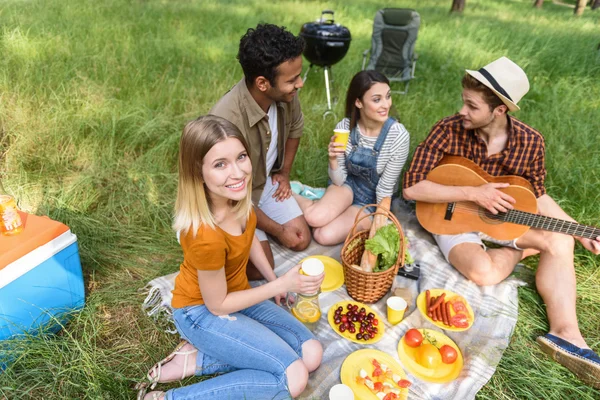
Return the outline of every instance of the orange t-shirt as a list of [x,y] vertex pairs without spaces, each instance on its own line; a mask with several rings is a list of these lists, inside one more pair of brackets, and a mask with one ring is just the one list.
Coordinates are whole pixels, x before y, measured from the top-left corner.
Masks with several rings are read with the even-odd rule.
[[175,280],[175,286],[173,292],[172,307],[177,308],[204,304],[198,281],[197,270],[218,270],[224,267],[226,276],[228,293],[252,288],[247,279],[246,270],[257,220],[253,209],[247,222],[245,230],[241,235],[237,236],[229,234],[217,226],[214,230],[205,224],[200,227],[195,238],[191,231],[180,239],[184,255],[184,259],[180,267],[180,271]]

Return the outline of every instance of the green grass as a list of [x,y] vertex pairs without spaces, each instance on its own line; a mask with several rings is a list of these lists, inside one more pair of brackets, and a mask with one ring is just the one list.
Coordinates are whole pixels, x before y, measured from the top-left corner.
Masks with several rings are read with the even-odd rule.
[[[468,0],[464,15],[448,15],[451,0],[359,1],[165,1],[5,0],[0,6],[0,179],[25,210],[65,222],[78,236],[87,292],[87,307],[58,335],[10,343],[17,361],[0,376],[0,399],[133,399],[132,384],[142,378],[151,364],[166,355],[177,342],[139,310],[144,297],[137,291],[151,279],[177,270],[182,255],[170,227],[176,184],[178,142],[183,123],[207,112],[213,103],[242,76],[235,56],[240,35],[261,21],[281,24],[298,33],[302,23],[317,18],[321,9],[334,8],[337,21],[350,28],[353,38],[349,53],[335,68],[334,94],[341,100],[351,76],[360,68],[362,50],[369,48],[372,20],[377,9],[387,5],[413,7],[421,13],[422,25],[417,45],[419,60],[409,95],[393,97],[401,119],[411,133],[413,149],[438,119],[456,112],[460,105],[460,79],[464,69],[481,66],[505,54],[527,70],[532,87],[516,116],[541,131],[547,139],[548,191],[573,217],[584,223],[600,225],[599,199],[600,151],[596,141],[600,130],[600,57],[597,52],[599,11],[586,10],[582,18],[573,18],[571,9],[548,2],[541,11],[531,8],[531,0],[492,1]],[[598,392],[585,386],[539,351],[533,339],[548,329],[544,307],[533,286],[520,289],[520,313],[516,330],[495,375],[477,396],[482,399],[597,399]],[[295,165],[295,177],[313,186],[326,184],[326,143],[336,120],[322,117],[326,100],[321,72],[312,72],[300,96],[306,120],[305,133]],[[600,305],[598,260],[579,247],[576,254],[579,320],[583,334],[593,348],[600,351]],[[334,108],[341,119],[342,100]]]

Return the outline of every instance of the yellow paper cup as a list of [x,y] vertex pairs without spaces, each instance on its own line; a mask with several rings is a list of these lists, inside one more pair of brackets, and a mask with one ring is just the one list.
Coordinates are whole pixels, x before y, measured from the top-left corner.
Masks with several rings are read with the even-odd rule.
[[333,134],[337,135],[334,142],[336,143],[340,143],[346,145],[349,139],[350,130],[340,129],[335,129]]
[[387,306],[387,313],[388,321],[393,325],[395,325],[402,321],[405,311],[407,307],[407,303],[402,297],[393,296],[388,298],[386,302]]
[[312,276],[317,276],[324,272],[324,265],[322,261],[318,259],[314,258],[307,258],[302,264],[300,271],[300,273],[305,275]]

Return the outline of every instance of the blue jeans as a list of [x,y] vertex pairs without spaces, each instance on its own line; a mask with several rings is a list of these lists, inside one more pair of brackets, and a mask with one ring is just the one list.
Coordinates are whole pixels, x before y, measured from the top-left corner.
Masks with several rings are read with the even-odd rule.
[[166,394],[165,400],[217,399],[221,400],[258,399],[290,399],[285,371],[291,364],[302,356],[302,344],[308,340],[315,339],[314,335],[293,316],[271,301],[267,300],[228,316],[215,316],[203,305],[175,309],[173,314],[176,326],[182,337],[198,349],[196,375],[223,374],[189,386],[169,390]]

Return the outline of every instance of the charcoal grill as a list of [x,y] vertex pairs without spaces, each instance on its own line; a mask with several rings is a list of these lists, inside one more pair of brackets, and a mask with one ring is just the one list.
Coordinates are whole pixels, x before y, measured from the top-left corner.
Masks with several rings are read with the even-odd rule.
[[350,31],[345,27],[334,22],[334,11],[330,10],[322,11],[320,19],[314,22],[305,23],[302,27],[299,35],[304,38],[306,44],[304,52],[304,57],[309,61],[310,65],[303,77],[303,82],[305,82],[309,73],[313,66],[322,67],[324,72],[327,98],[327,111],[325,115],[332,113],[331,109],[331,96],[330,89],[333,78],[331,72],[331,66],[342,60],[350,47],[351,37]]

